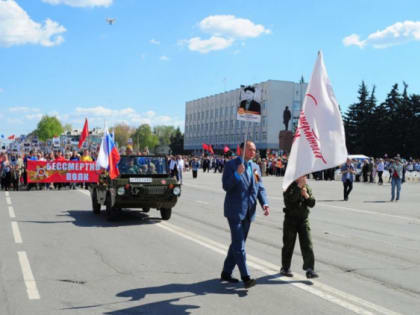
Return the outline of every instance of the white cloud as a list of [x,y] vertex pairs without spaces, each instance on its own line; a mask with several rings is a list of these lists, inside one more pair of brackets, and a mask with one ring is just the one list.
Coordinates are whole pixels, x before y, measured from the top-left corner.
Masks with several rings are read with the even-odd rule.
[[152,38],[149,42],[152,44],[156,45],[160,45],[160,41],[153,39]]
[[269,34],[272,32],[260,24],[257,25],[248,19],[238,18],[233,15],[215,15],[213,16],[209,16],[202,20],[199,25],[200,29],[205,32],[213,35],[220,36],[224,36],[232,38],[238,38],[242,39],[249,38],[254,38],[259,36],[262,34]]
[[7,119],[8,123],[13,124],[24,124],[24,121],[22,119],[18,118],[9,118]]
[[223,37],[221,37],[213,36],[209,39],[204,40],[199,37],[195,37],[188,40],[188,45],[189,49],[193,51],[197,51],[201,53],[207,53],[211,51],[222,50],[227,48],[233,44],[234,40],[235,39],[227,39]]
[[14,107],[9,107],[9,112],[28,113],[38,112],[41,111],[37,108],[33,108],[24,106],[16,106]]
[[169,57],[168,57],[164,55],[160,57],[160,60],[163,61],[169,61],[170,60]]
[[29,120],[40,120],[42,118],[43,114],[39,113],[37,114],[31,114],[25,115],[25,118]]
[[53,5],[57,5],[62,4],[74,7],[99,7],[101,6],[106,7],[110,6],[113,2],[113,0],[42,0],[43,2],[48,3]]
[[343,39],[343,44],[346,46],[356,45],[362,48],[366,46],[371,46],[379,49],[402,44],[413,41],[420,41],[420,21],[406,21],[402,22],[398,22],[381,30],[375,32],[370,34],[365,40],[360,40],[359,35],[355,34],[348,36]]
[[69,107],[72,111],[43,111],[33,108],[20,106],[22,107],[9,107],[7,111],[0,113],[0,118],[8,124],[24,126],[32,130],[35,129],[37,124],[43,115],[54,116],[58,118],[62,124],[70,123],[76,129],[82,128],[85,118],[88,118],[90,128],[99,127],[103,127],[105,122],[109,128],[118,123],[125,123],[130,126],[137,127],[141,124],[148,124],[152,126],[161,125],[171,125],[183,129],[184,121],[175,116],[161,115],[152,110],[140,112],[131,107],[127,107],[120,109],[110,108],[103,106],[81,107]]
[[271,31],[260,24],[255,24],[250,20],[242,18],[238,18],[233,15],[215,15],[204,18],[199,24],[200,30],[211,35],[210,39],[203,39],[200,37],[196,37],[186,40],[178,41],[179,45],[187,44],[189,49],[193,51],[197,51],[204,54],[211,51],[222,50],[228,48],[237,40],[244,40],[250,38],[255,38],[263,34],[270,34]]
[[13,0],[0,0],[0,46],[4,46],[9,47],[14,45],[33,44],[39,44],[48,47],[61,44],[64,40],[60,34],[66,31],[65,27],[48,18],[43,25],[32,20],[26,12]]
[[343,43],[345,46],[349,46],[354,45],[358,46],[361,48],[363,48],[365,44],[363,43],[365,42],[361,41],[359,35],[355,34],[353,34],[348,36],[343,39]]
[[96,107],[92,107],[88,108],[84,107],[76,107],[76,112],[82,114],[86,115],[99,116],[108,117],[113,115],[114,111],[110,109],[108,109],[102,106],[98,106]]
[[165,115],[158,115],[155,111],[151,110],[141,113],[130,107],[118,110],[116,109],[112,109],[101,106],[94,107],[76,107],[75,111],[68,116],[64,121],[66,123],[68,122],[74,124],[82,125],[85,117],[88,117],[90,126],[99,125],[97,126],[102,126],[105,120],[109,126],[123,122],[129,125],[137,127],[140,124],[149,124],[152,126],[164,124],[165,125],[183,126],[183,120],[181,120],[176,117]]

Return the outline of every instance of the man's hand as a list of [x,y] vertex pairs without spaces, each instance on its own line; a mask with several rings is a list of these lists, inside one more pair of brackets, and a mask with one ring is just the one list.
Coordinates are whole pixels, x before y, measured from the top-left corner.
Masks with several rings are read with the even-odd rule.
[[240,175],[245,171],[245,167],[244,164],[240,164],[237,169],[237,173]]
[[306,199],[310,198],[309,197],[309,195],[306,188],[307,187],[303,187],[301,190],[301,195]]
[[263,208],[265,217],[266,215],[267,217],[270,213],[270,210],[268,205],[264,205]]

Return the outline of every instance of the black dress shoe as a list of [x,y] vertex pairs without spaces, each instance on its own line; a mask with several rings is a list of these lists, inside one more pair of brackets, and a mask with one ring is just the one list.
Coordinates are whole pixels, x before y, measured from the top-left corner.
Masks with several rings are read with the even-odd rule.
[[307,279],[309,279],[318,278],[319,276],[318,274],[311,269],[307,269],[306,274]]
[[256,285],[256,280],[251,278],[249,276],[244,278],[243,279],[245,289],[248,289]]
[[293,277],[293,273],[289,270],[291,269],[286,269],[282,267],[280,271],[280,274],[287,277]]
[[226,281],[232,283],[238,283],[239,281],[238,279],[234,278],[230,275],[223,272],[221,274],[221,281]]

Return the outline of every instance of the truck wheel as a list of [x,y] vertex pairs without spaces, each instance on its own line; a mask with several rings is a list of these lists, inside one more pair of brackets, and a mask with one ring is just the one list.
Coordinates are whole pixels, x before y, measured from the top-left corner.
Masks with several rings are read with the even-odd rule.
[[172,209],[170,208],[162,208],[160,209],[161,215],[162,220],[169,220],[171,216]]
[[108,195],[107,195],[105,203],[106,207],[106,215],[108,220],[113,220],[117,211],[116,211],[115,207],[112,206],[112,201],[110,196]]
[[150,210],[150,208],[143,208],[143,210],[142,208],[143,212],[148,213]]
[[92,200],[92,205],[93,213],[98,214],[100,213],[101,209],[101,204],[98,202],[97,197],[97,191],[95,190],[93,190],[91,198]]

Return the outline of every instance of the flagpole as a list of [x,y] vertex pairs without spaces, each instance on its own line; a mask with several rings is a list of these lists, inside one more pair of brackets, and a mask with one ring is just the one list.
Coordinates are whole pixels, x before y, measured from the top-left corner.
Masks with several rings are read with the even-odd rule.
[[247,137],[248,135],[250,122],[248,120],[247,122],[247,126],[245,135],[244,140],[244,146],[242,155],[242,159],[245,166],[245,153],[246,149]]

